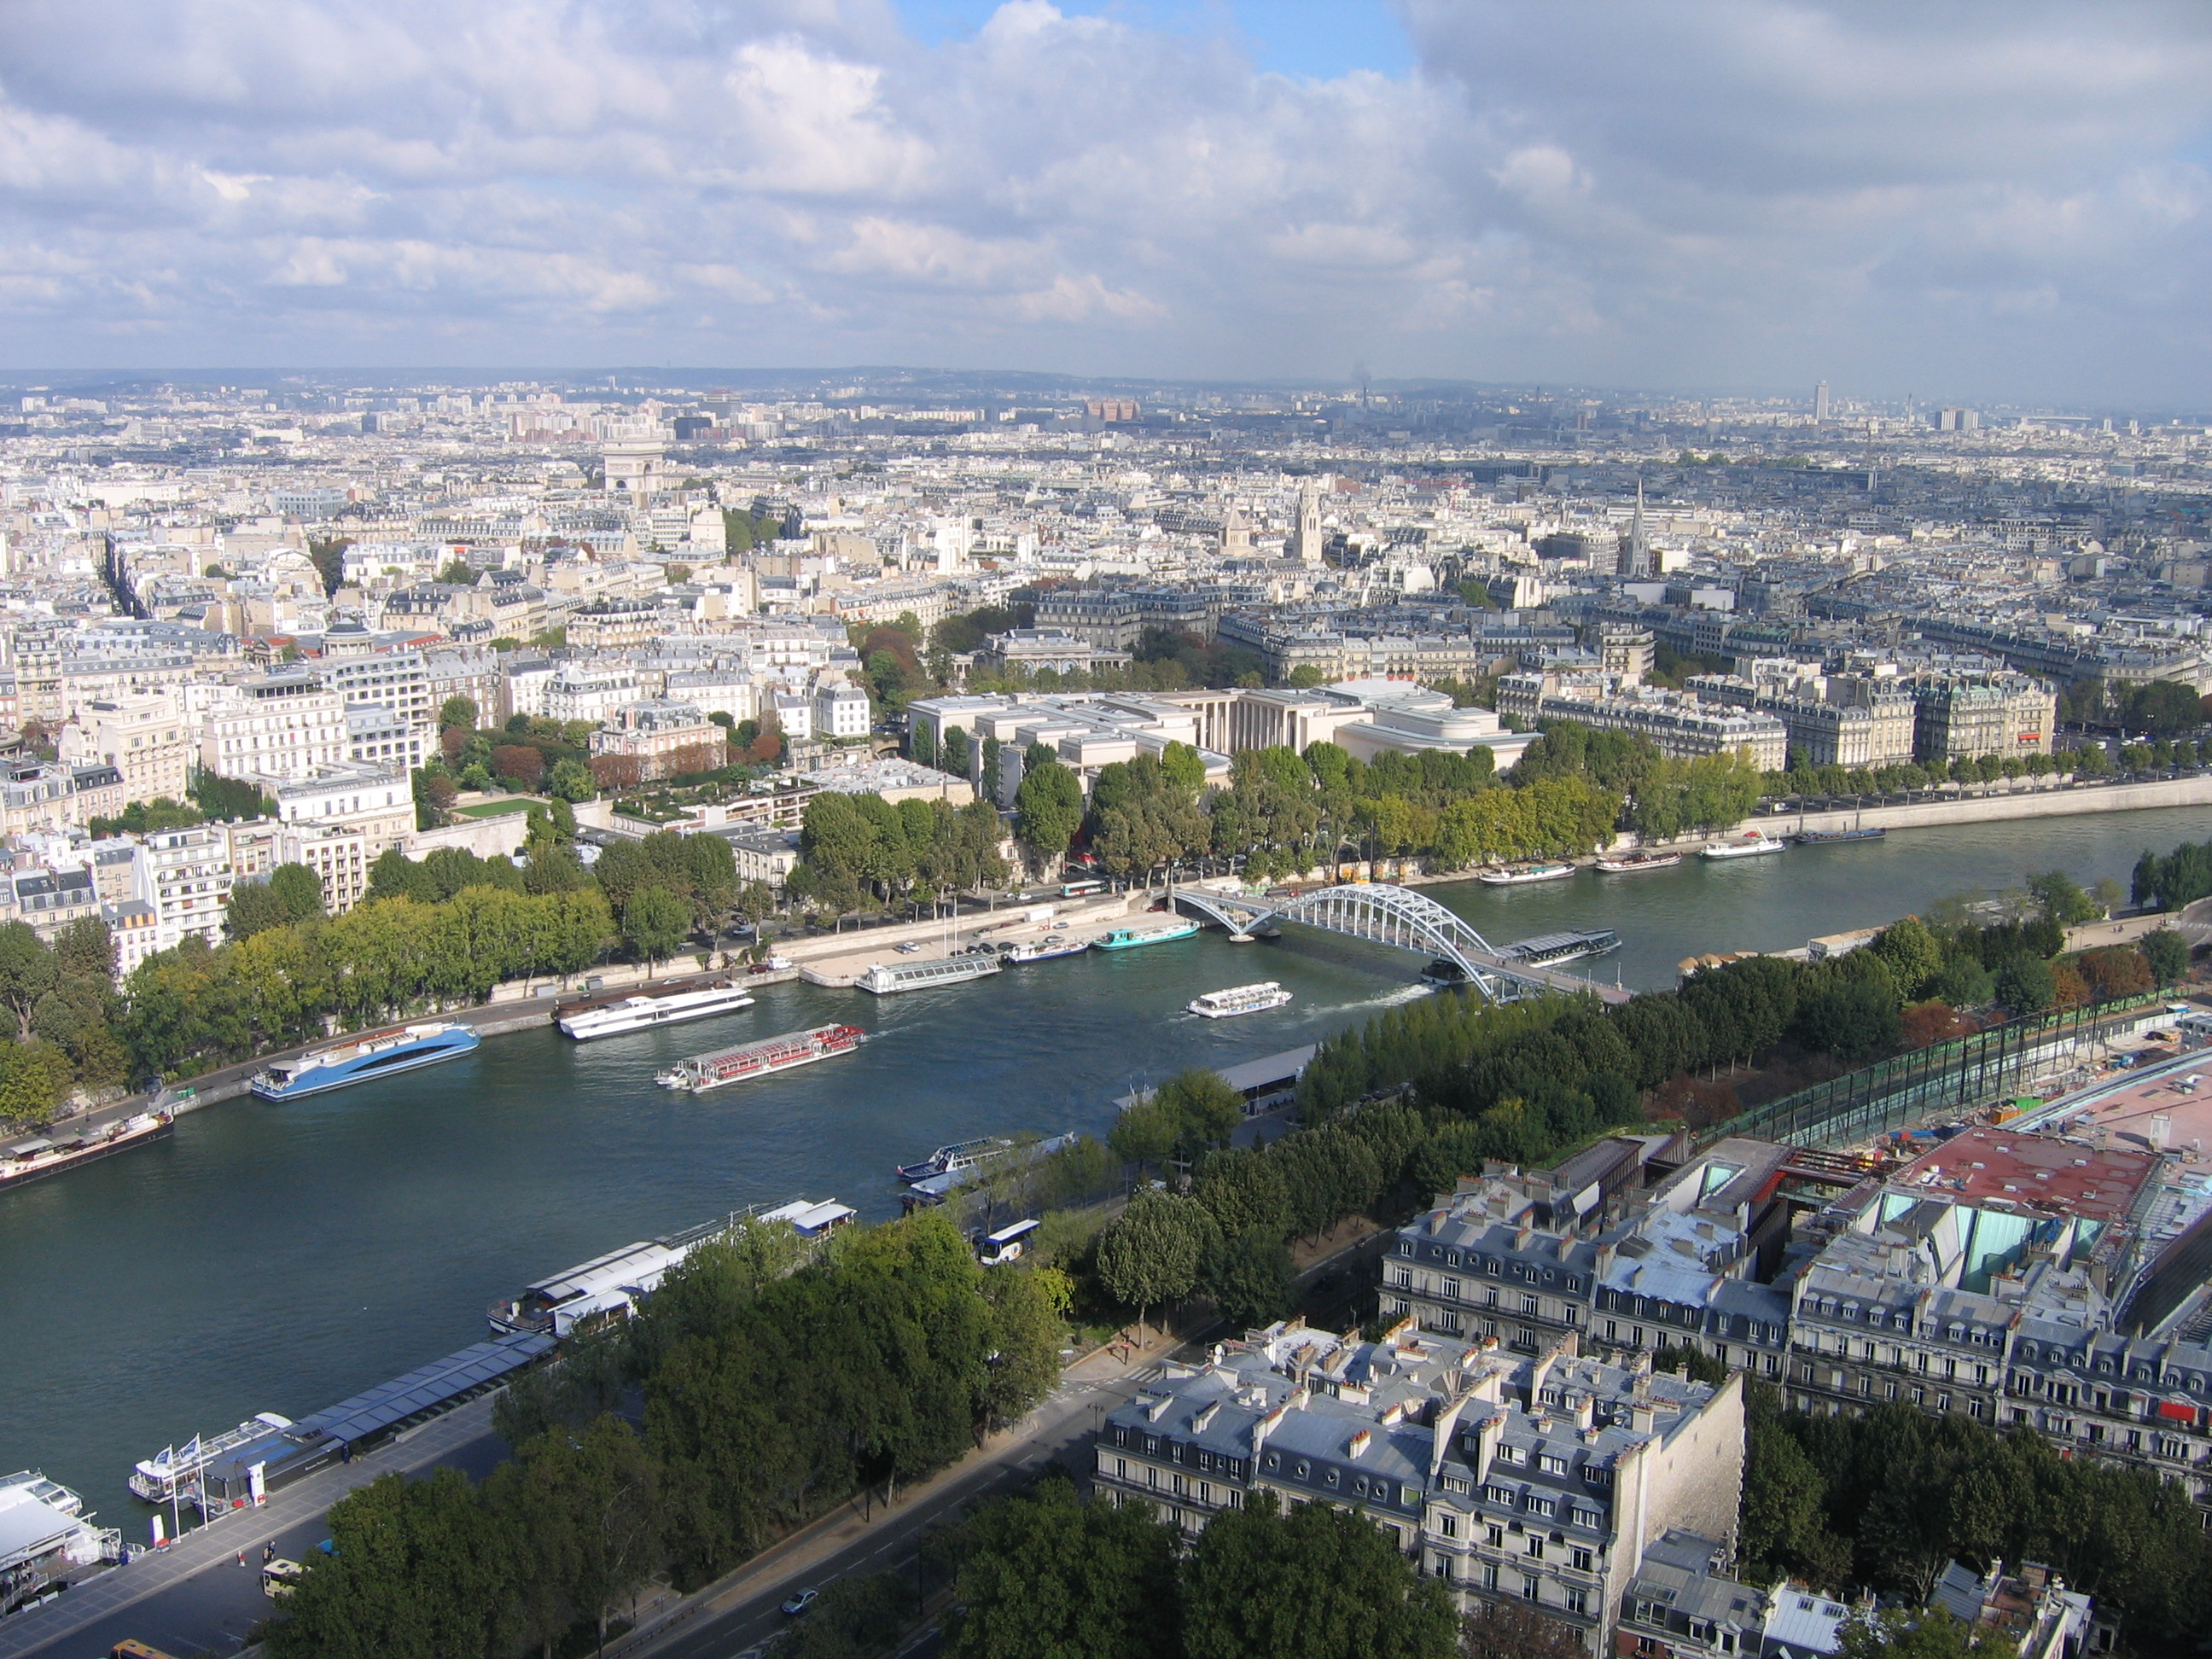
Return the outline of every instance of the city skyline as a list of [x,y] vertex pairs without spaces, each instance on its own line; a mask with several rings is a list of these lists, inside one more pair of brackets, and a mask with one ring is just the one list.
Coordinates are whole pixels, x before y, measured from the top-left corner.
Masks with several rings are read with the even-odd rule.
[[17,6],[0,25],[9,73],[0,86],[0,309],[9,368],[35,372],[344,365],[538,371],[565,363],[928,363],[961,370],[1206,381],[1408,380],[1695,388],[1853,398],[2145,409],[2188,404],[2209,351],[2188,301],[2206,262],[2206,27],[2181,8],[1946,8],[1618,4],[1565,14],[1523,4],[1123,5],[781,1],[629,10],[487,4],[463,21],[423,5],[202,3],[182,10],[112,3]]

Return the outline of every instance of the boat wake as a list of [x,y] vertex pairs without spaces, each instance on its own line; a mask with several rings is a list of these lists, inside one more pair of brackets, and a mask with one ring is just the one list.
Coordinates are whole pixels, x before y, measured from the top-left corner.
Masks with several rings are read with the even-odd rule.
[[1370,1009],[1384,1009],[1402,1006],[1433,994],[1433,988],[1421,983],[1414,983],[1373,998],[1310,1010],[1308,1020],[1343,1013]]

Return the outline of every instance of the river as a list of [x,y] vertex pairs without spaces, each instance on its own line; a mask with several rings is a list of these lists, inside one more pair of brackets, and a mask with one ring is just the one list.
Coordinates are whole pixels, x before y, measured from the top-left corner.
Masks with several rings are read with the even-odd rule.
[[[298,1417],[479,1339],[491,1300],[603,1251],[763,1200],[838,1197],[873,1219],[897,1213],[890,1166],[948,1140],[1014,1130],[1104,1132],[1116,1097],[1194,1063],[1230,1063],[1317,1040],[1415,995],[1418,959],[1296,929],[1280,945],[1231,946],[1216,932],[1173,945],[1039,963],[966,986],[882,999],[793,984],[765,988],[754,1008],[693,1026],[574,1046],[547,1029],[495,1038],[462,1061],[278,1107],[247,1098],[183,1116],[173,1139],[0,1197],[0,1468],[41,1468],[135,1539],[146,1537],[146,1511],[122,1484],[134,1461],[264,1410]],[[1616,927],[1626,942],[1597,971],[1638,989],[1671,985],[1679,959],[1695,951],[1796,947],[1812,936],[1881,922],[1963,890],[2001,890],[2041,869],[2124,878],[2140,851],[2212,835],[2212,810],[2193,807],[1893,832],[1885,841],[1505,890],[1466,883],[1424,888],[1498,943],[1568,927]],[[657,1089],[653,1072],[681,1055],[832,1019],[851,1020],[875,1034],[857,1054],[697,1098]],[[1218,1023],[1181,1012],[1197,993],[1265,976],[1281,980],[1297,999],[1283,1010]]]

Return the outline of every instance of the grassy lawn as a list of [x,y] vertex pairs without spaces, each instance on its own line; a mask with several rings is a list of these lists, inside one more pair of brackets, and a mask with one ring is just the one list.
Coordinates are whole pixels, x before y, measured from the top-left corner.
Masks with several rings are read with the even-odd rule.
[[544,804],[530,798],[514,798],[453,809],[455,816],[483,818],[525,812],[532,806]]

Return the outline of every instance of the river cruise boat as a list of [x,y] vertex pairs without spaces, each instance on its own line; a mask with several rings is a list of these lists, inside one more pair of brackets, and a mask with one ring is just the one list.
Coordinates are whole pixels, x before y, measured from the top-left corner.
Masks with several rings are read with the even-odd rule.
[[657,1075],[656,1081],[662,1086],[696,1093],[769,1075],[855,1051],[869,1036],[862,1028],[848,1024],[834,1024],[770,1037],[688,1059]]
[[1859,842],[1878,841],[1886,837],[1886,827],[1862,827],[1844,830],[1824,831],[1806,830],[1798,832],[1790,838],[1796,845],[1808,847]]
[[1532,937],[1499,948],[1498,956],[1507,962],[1526,965],[1548,966],[1608,953],[1620,948],[1621,941],[1618,933],[1613,929],[1570,930]]
[[1085,953],[1091,947],[1088,940],[1073,939],[1062,935],[1053,935],[1040,940],[1010,947],[1003,954],[1003,960],[1009,963],[1024,963],[1059,958]]
[[1293,1000],[1292,994],[1273,981],[1228,988],[1199,996],[1187,1005],[1188,1012],[1209,1019],[1235,1017],[1281,1007]]
[[1656,853],[1642,848],[1616,856],[1601,857],[1595,861],[1595,868],[1601,872],[1608,874],[1632,873],[1673,867],[1680,864],[1684,855],[1679,851]]
[[530,1334],[560,1338],[628,1317],[640,1298],[659,1287],[669,1271],[702,1245],[730,1237],[757,1222],[787,1223],[802,1240],[812,1242],[854,1220],[856,1211],[833,1200],[817,1201],[800,1198],[775,1207],[758,1206],[666,1236],[634,1243],[526,1286],[519,1295],[497,1300],[488,1309],[488,1322],[494,1338]]
[[984,1137],[939,1147],[922,1161],[895,1166],[897,1177],[911,1184],[969,1170],[1000,1157],[1012,1150],[1014,1142],[1003,1137]]
[[1159,926],[1145,928],[1116,928],[1094,942],[1094,948],[1103,951],[1118,951],[1183,939],[1195,935],[1200,930],[1196,921],[1179,920]]
[[87,1131],[75,1136],[50,1134],[33,1136],[0,1147],[0,1189],[23,1184],[169,1136],[173,1131],[173,1117],[165,1111],[134,1114],[96,1131]]
[[1707,844],[1702,849],[1701,855],[1707,860],[1726,860],[1779,853],[1785,850],[1786,842],[1768,836],[1763,831],[1754,830],[1744,836]]
[[165,1448],[161,1454],[137,1463],[126,1483],[132,1493],[150,1504],[163,1504],[188,1492],[202,1470],[242,1448],[266,1439],[293,1426],[291,1419],[275,1413],[260,1413],[234,1429],[204,1441],[197,1437],[182,1448]]
[[253,1078],[250,1091],[262,1099],[281,1101],[321,1092],[460,1057],[481,1046],[475,1030],[459,1024],[440,1023],[404,1026],[357,1035],[335,1045],[272,1064]]
[[595,999],[563,1012],[556,1023],[564,1035],[580,1042],[717,1016],[752,1006],[755,1000],[746,989],[726,979],[708,985],[672,988],[615,999]]
[[942,958],[896,963],[873,963],[854,981],[856,988],[880,996],[963,982],[1002,972],[1003,965],[1000,957],[987,947],[979,947]]
[[1503,886],[1529,884],[1567,878],[1576,872],[1577,866],[1570,861],[1548,860],[1500,866],[1478,872],[1476,878],[1483,884]]

